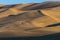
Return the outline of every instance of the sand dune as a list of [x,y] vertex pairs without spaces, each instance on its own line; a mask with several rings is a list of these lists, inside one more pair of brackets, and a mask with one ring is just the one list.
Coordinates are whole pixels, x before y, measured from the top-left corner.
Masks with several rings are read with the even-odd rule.
[[0,37],[19,37],[20,35],[20,37],[24,36],[22,37],[31,36],[42,36],[56,33],[60,33],[60,2],[42,2],[44,3],[40,3],[26,4],[18,4],[8,5],[0,6]]

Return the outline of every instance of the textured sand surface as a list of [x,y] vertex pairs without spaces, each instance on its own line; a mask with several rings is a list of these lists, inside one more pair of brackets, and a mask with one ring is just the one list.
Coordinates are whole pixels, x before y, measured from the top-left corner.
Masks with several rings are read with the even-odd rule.
[[60,2],[43,2],[45,3],[40,3],[26,4],[18,4],[8,5],[0,6],[0,37],[23,37],[36,36],[42,36],[56,33],[60,33]]

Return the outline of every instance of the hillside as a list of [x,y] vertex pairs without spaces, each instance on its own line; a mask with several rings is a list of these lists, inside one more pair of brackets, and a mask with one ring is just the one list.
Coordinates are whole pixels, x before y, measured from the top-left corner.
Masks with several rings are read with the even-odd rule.
[[50,34],[59,33],[60,33],[60,2],[42,2],[44,3],[40,3],[26,4],[16,4],[8,5],[0,6],[0,37],[11,37],[22,36],[20,37],[25,36],[42,36]]

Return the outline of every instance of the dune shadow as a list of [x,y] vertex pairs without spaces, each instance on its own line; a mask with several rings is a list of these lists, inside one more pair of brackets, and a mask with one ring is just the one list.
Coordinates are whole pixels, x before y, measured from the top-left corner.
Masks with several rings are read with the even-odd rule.
[[60,40],[60,33],[54,33],[56,34],[44,35],[46,36],[41,36],[29,37],[17,37],[5,38],[0,38],[0,40]]
[[[15,5],[5,5],[5,6],[0,7],[0,10],[2,10],[2,11],[0,11],[0,13],[4,12],[10,9],[9,8],[12,8],[16,6],[19,5],[19,4],[15,4]],[[22,5],[20,4],[20,5]],[[3,9],[3,10],[2,9]]]
[[60,26],[60,23],[55,23],[57,24],[52,24],[45,27],[53,27]]
[[41,3],[37,3],[32,6],[31,5],[23,8],[20,10],[39,10],[52,8],[56,7],[60,7],[60,4],[59,4],[47,3],[48,2],[44,3],[45,2]]

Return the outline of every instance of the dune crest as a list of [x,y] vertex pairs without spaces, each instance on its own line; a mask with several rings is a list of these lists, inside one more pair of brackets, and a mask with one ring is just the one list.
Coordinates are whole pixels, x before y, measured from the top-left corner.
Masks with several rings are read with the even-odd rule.
[[2,6],[4,5],[0,5],[0,34],[1,32],[0,37],[9,37],[22,36],[41,36],[49,34],[57,33],[60,32],[60,2],[42,2],[44,3],[40,3],[26,4],[20,4],[6,5]]

